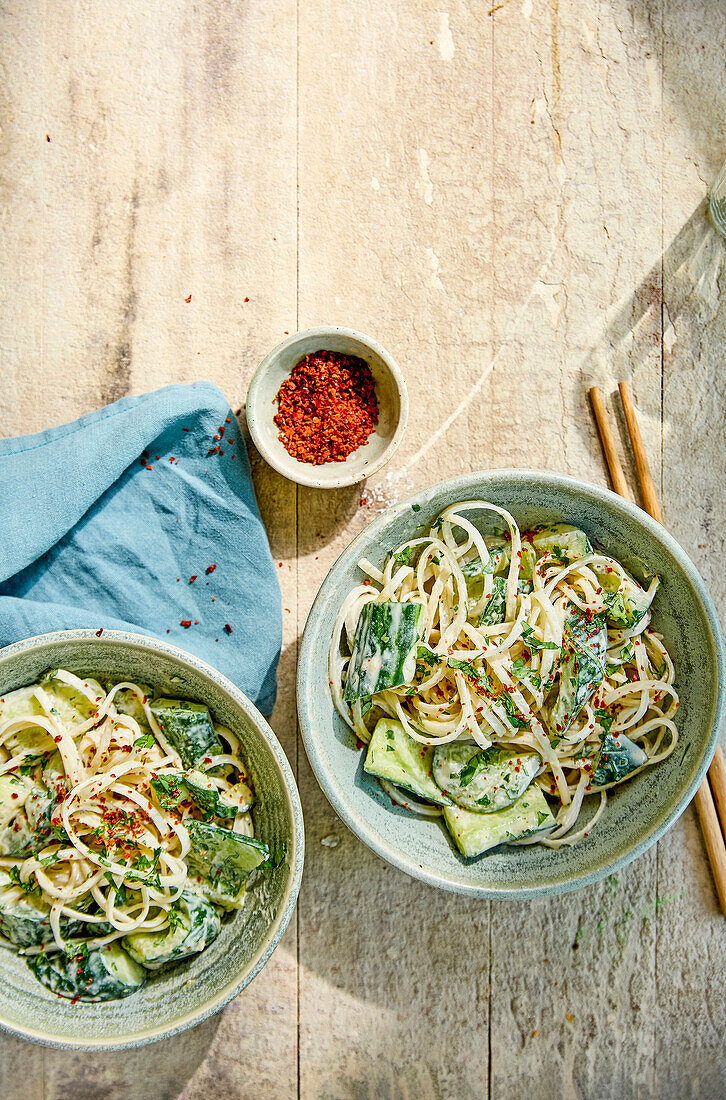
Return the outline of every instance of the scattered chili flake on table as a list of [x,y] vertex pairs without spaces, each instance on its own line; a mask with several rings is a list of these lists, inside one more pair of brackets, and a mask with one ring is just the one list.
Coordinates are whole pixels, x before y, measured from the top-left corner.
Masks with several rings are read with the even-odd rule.
[[332,461],[343,461],[368,440],[378,421],[378,404],[373,376],[367,364],[358,357],[322,350],[306,356],[296,365],[290,376],[281,386],[276,397],[278,408],[274,421],[279,429],[279,438],[290,455],[300,461],[316,465]]
[[208,566],[205,570],[206,574],[210,574],[214,572],[216,569],[216,563]]
[[224,629],[227,634],[231,634],[232,632],[232,628],[230,624],[224,624]]
[[197,578],[197,575],[191,575],[190,578],[189,582],[190,584],[194,582]]
[[180,625],[185,628],[190,628],[192,624],[192,620],[180,620]]
[[100,628],[95,632],[97,637],[99,637],[101,636],[103,632],[103,628]]

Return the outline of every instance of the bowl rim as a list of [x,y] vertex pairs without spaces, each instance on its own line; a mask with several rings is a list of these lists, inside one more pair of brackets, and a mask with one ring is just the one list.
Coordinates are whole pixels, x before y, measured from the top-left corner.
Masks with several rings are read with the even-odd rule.
[[[664,835],[688,806],[704,778],[718,743],[726,705],[726,650],[720,623],[711,597],[693,562],[666,529],[636,505],[608,489],[569,476],[539,470],[507,468],[476,471],[438,482],[390,506],[361,531],[336,560],[326,576],[308,614],[299,652],[297,680],[297,700],[299,724],[308,760],[319,784],[336,813],[359,839],[386,861],[410,876],[437,888],[475,898],[520,900],[570,892],[591,885],[616,872],[641,855]],[[717,690],[712,728],[700,762],[692,778],[670,812],[629,850],[603,866],[533,887],[481,887],[456,881],[432,872],[371,830],[363,818],[351,813],[330,779],[319,751],[314,727],[307,712],[307,701],[315,686],[312,682],[311,652],[316,625],[332,588],[353,559],[357,559],[359,543],[380,533],[393,515],[416,504],[423,506],[431,503],[440,493],[461,487],[463,500],[472,482],[497,479],[512,483],[523,480],[538,480],[554,487],[579,491],[594,502],[603,501],[613,505],[663,543],[685,572],[701,603],[709,626],[716,667]]]
[[[246,419],[252,439],[257,449],[267,463],[286,479],[312,488],[329,489],[345,487],[359,483],[380,470],[391,458],[401,442],[407,426],[409,410],[409,399],[405,380],[395,359],[379,342],[359,331],[345,326],[329,325],[320,325],[296,332],[275,346],[264,358],[256,369],[248,388],[246,400]],[[308,337],[319,337],[323,340],[332,335],[341,335],[360,342],[378,356],[389,370],[399,394],[400,410],[394,434],[378,459],[354,474],[348,473],[322,478],[314,472],[322,467],[312,466],[308,470],[304,463],[297,463],[295,475],[281,463],[269,447],[259,427],[257,412],[262,377],[281,352]]]
[[279,908],[249,966],[241,978],[235,978],[221,989],[216,996],[198,1009],[189,1011],[173,1025],[165,1027],[150,1027],[139,1034],[133,1034],[114,1040],[77,1041],[19,1026],[4,1019],[0,1007],[0,1030],[47,1047],[80,1051],[119,1050],[138,1047],[172,1037],[202,1022],[219,1011],[243,990],[261,971],[278,945],[292,916],[300,889],[304,859],[304,828],[301,802],[293,772],[281,745],[266,719],[248,697],[226,677],[200,658],[174,645],[152,637],[121,630],[104,630],[100,637],[91,627],[36,635],[0,648],[0,665],[19,654],[67,642],[88,641],[101,645],[110,643],[164,654],[192,668],[211,680],[231,697],[257,729],[271,752],[282,778],[292,825],[292,847],[289,876]]

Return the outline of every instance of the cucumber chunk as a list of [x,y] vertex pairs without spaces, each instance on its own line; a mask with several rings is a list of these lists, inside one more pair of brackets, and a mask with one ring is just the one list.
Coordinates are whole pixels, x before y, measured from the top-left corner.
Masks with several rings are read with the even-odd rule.
[[607,620],[611,625],[621,629],[630,629],[638,624],[650,607],[659,583],[658,577],[649,592],[643,589],[635,580],[628,576],[623,578],[615,571],[608,572],[604,565],[595,563],[591,567],[604,591],[603,598],[608,607]]
[[[50,908],[36,893],[20,892],[7,873],[0,870],[0,933],[18,947],[27,947],[53,942],[53,937],[50,921]],[[60,930],[64,940],[83,935],[89,927],[84,922],[63,916],[60,921]]]
[[510,546],[506,544],[489,547],[490,557],[488,563],[483,568],[480,556],[476,556],[460,563],[461,569],[466,581],[468,597],[476,602],[481,599],[483,592],[483,582],[485,573],[497,575],[506,573],[510,558]]
[[250,873],[270,856],[266,845],[254,839],[210,823],[187,819],[185,823],[188,829],[192,847],[187,857],[188,866],[201,877],[203,889],[209,900],[226,907],[236,907],[244,891],[246,881]]
[[523,753],[494,747],[484,750],[472,743],[451,742],[436,748],[433,758],[433,775],[437,784],[457,805],[477,813],[490,814],[506,808],[519,799],[540,769],[541,760],[538,754],[530,752]]
[[505,578],[497,576],[493,582],[494,587],[491,595],[485,607],[480,619],[480,625],[497,625],[504,622],[506,611],[506,582]]
[[421,798],[446,806],[450,801],[432,778],[432,764],[434,749],[419,743],[408,735],[400,722],[384,717],[377,724],[373,732],[364,763],[364,770],[370,774],[389,781]]
[[254,801],[250,788],[242,780],[231,786],[228,790],[222,791],[214,783],[210,777],[199,771],[193,770],[184,774],[183,781],[192,799],[207,814],[215,815],[220,818],[233,820],[240,813],[250,809]]
[[191,798],[206,816],[216,816],[222,819],[232,820],[240,813],[250,809],[254,801],[252,791],[244,781],[240,780],[227,790],[220,790],[213,781],[211,777],[200,771],[193,769],[185,773],[163,773],[151,779],[151,786],[162,809],[166,810],[174,808],[187,797]]
[[572,605],[565,621],[563,636],[562,657],[559,674],[559,691],[551,710],[550,727],[553,736],[562,736],[570,727],[603,680],[605,673],[607,642],[607,627],[604,615],[594,615],[589,622],[587,617]]
[[145,970],[115,941],[106,946],[89,951],[84,945],[79,945],[77,953],[69,956],[62,952],[47,955],[43,954],[27,958],[27,964],[41,983],[59,996],[84,1001],[102,1001],[123,998],[135,992],[145,982],[147,975]]
[[624,778],[631,772],[645,764],[648,758],[646,752],[622,733],[615,734],[607,733],[603,735],[601,748],[596,770],[593,776],[593,784],[600,786],[615,782]]
[[204,897],[191,893],[184,893],[179,900],[173,916],[174,927],[168,926],[158,932],[144,932],[132,933],[124,937],[122,943],[133,960],[150,970],[155,970],[170,962],[178,960],[200,952],[218,936],[221,929],[221,920],[216,910]]
[[520,579],[531,582],[534,575],[534,569],[537,559],[537,555],[532,545],[524,542],[521,547],[520,570]]
[[345,700],[350,702],[412,681],[415,673],[416,650],[421,639],[425,610],[421,603],[366,603],[361,611],[356,630],[352,654],[347,671],[344,695]]
[[25,807],[32,790],[31,784],[20,777],[10,774],[0,775],[0,856],[20,856],[32,851],[33,831]]
[[444,821],[457,847],[466,858],[475,857],[496,846],[552,828],[556,822],[542,793],[538,787],[531,787],[517,801],[507,808],[488,814],[474,813],[458,806],[444,808]]
[[587,535],[582,530],[571,525],[561,523],[539,529],[533,533],[532,542],[539,556],[549,553],[564,565],[568,565],[593,552],[593,548]]
[[209,710],[205,705],[182,700],[165,698],[156,700],[150,704],[150,708],[164,735],[179,753],[185,768],[194,768],[207,756],[223,752],[222,746],[214,730]]

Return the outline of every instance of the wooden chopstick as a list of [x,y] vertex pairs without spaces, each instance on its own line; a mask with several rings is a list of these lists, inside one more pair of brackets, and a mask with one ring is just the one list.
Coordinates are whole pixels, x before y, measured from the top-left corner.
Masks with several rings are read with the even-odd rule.
[[658,523],[663,523],[662,512],[655,488],[629,387],[626,382],[619,382],[618,387],[635,460],[637,474],[645,509]]
[[[699,788],[694,799],[722,913],[726,916],[726,786],[726,765],[721,749],[718,745],[708,775]],[[626,382],[619,382],[619,391],[634,457],[645,510],[658,522],[664,523],[629,387]],[[614,491],[630,499],[621,464],[615,446],[615,442],[609,425],[602,395],[597,387],[592,387],[589,392]]]
[[612,485],[615,492],[627,499],[631,499],[630,493],[615,445],[615,439],[611,430],[602,394],[598,387],[592,387],[589,392],[594,414],[610,475]]
[[[726,917],[726,842],[724,838],[726,831],[726,768],[721,750],[719,745],[707,777],[703,781],[694,799],[722,912]],[[646,511],[662,525],[663,519],[629,386],[624,382],[619,382],[618,386],[634,456],[643,502]]]

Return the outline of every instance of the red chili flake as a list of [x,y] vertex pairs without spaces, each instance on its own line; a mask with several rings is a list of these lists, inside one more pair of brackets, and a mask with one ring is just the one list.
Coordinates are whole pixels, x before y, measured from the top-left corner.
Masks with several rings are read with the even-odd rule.
[[18,793],[12,793],[11,798],[14,800],[18,799],[19,796]]
[[149,465],[146,466],[147,471],[148,470],[152,470],[153,468],[153,466],[149,464]]
[[189,433],[192,430],[188,428],[183,426],[182,431]]
[[170,633],[170,628],[167,628],[166,632],[169,633]]
[[195,625],[199,625],[200,621],[199,620],[195,620]]
[[192,298],[191,292],[185,299],[186,304],[187,303],[190,303]]
[[231,634],[232,632],[232,628],[230,624],[224,624],[224,629],[227,634]]
[[190,584],[194,582],[197,578],[198,575],[191,575],[190,578],[189,582]]
[[189,628],[192,624],[192,620],[180,620],[180,625],[185,628]]
[[225,421],[226,423],[230,423],[231,422],[231,418],[229,417],[227,417]]
[[378,404],[373,376],[367,364],[360,358],[324,350],[304,357],[296,366],[277,394],[278,410],[274,420],[279,430],[279,438],[290,455],[300,461],[316,465],[332,461],[343,461],[354,451],[367,442],[378,421]]
[[245,297],[244,300],[245,304],[246,303],[250,301],[249,297]]
[[208,566],[205,571],[206,574],[210,574],[214,572],[216,569],[216,563]]
[[99,637],[101,636],[103,632],[103,628],[99,628],[95,633],[96,636]]
[[218,447],[214,447],[210,449],[209,449],[207,453],[207,456],[217,453],[220,449]]
[[224,450],[220,448],[218,448],[218,452],[220,455],[224,455]]

